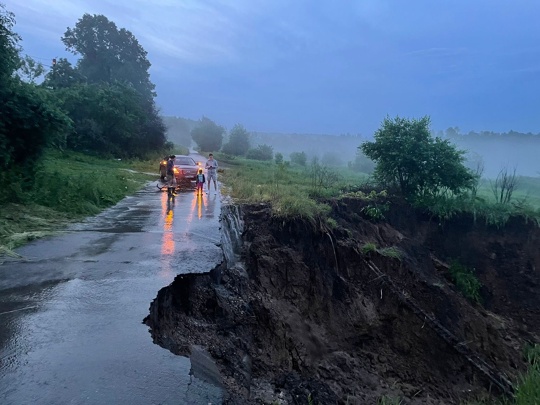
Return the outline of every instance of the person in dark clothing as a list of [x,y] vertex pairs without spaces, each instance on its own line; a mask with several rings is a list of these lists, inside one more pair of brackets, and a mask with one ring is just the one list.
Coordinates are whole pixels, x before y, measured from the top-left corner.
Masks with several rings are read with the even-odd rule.
[[167,175],[168,195],[171,196],[176,196],[175,190],[176,186],[176,180],[174,172],[174,163],[176,156],[174,155],[170,155],[168,160],[167,163]]

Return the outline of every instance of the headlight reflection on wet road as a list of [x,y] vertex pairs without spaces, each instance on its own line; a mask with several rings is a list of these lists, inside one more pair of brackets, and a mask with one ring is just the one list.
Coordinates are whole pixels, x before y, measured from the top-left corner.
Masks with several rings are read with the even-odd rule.
[[164,218],[162,239],[161,248],[161,267],[160,276],[167,278],[169,278],[172,271],[172,262],[175,249],[175,244],[173,228],[174,214],[174,208],[175,200],[170,198],[164,193],[161,198],[162,208],[162,217]]

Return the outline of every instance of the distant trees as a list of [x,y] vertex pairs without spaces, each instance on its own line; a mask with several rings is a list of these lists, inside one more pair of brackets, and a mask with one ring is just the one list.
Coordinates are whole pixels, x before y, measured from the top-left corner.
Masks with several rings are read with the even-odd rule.
[[222,151],[225,153],[236,156],[241,156],[246,155],[250,147],[250,136],[247,130],[240,124],[236,124],[230,132],[228,141],[223,147]]
[[197,124],[197,122],[193,120],[179,117],[167,116],[162,117],[166,127],[167,138],[172,142],[178,145],[189,147],[192,142],[191,131]]
[[356,172],[364,173],[369,174],[373,173],[375,167],[375,163],[371,160],[358,148],[354,161],[348,162],[348,168]]
[[307,157],[306,153],[302,151],[303,152],[292,152],[290,155],[290,162],[301,166],[306,166],[307,162]]
[[225,129],[210,119],[203,116],[199,121],[197,126],[191,130],[191,135],[192,139],[199,147],[201,151],[219,151],[222,145]]
[[322,155],[321,160],[321,164],[327,166],[342,166],[344,163],[342,156],[338,152],[334,151],[327,151]]
[[272,146],[264,144],[260,145],[259,145],[255,148],[248,150],[246,157],[249,159],[265,161],[268,161],[273,160],[273,154],[274,156],[273,148]]
[[432,137],[429,128],[430,120],[427,116],[419,119],[391,118],[385,118],[381,126],[375,133],[373,142],[364,142],[360,147],[361,151],[376,163],[374,175],[377,180],[383,184],[397,187],[403,195],[407,197],[435,195],[445,192],[459,193],[464,190],[470,188],[474,180],[474,174],[464,166],[464,152],[456,149],[448,140]]

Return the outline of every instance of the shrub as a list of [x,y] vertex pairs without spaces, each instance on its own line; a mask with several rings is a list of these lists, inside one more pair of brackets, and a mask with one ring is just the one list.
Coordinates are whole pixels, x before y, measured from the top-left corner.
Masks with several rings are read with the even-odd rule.
[[429,128],[430,121],[429,117],[410,120],[398,117],[391,119],[387,117],[374,135],[374,142],[366,142],[361,145],[362,152],[376,163],[374,176],[381,184],[398,187],[402,195],[406,197],[415,197],[429,195],[436,195],[447,192],[457,194],[472,187],[474,180],[474,175],[464,164],[464,152],[459,150],[447,140],[432,137]]
[[248,150],[246,157],[249,159],[264,161],[269,161],[273,159],[273,155],[274,155],[272,146],[264,144],[257,146],[257,148]]
[[228,141],[223,147],[222,152],[234,156],[241,156],[245,155],[248,151],[250,146],[250,136],[246,129],[240,124],[236,124],[230,132]]

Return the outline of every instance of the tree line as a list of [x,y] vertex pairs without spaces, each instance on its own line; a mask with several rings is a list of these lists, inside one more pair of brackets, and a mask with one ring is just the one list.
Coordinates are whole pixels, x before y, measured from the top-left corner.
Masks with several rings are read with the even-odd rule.
[[[150,152],[162,150],[166,147],[165,127],[155,104],[155,86],[150,80],[147,53],[130,31],[118,27],[104,16],[85,14],[77,22],[73,28],[68,28],[61,39],[69,52],[78,57],[74,65],[66,58],[52,59],[50,69],[45,73],[45,67],[28,56],[23,56],[20,44],[21,38],[14,30],[15,16],[0,4],[0,166],[1,170],[0,185],[17,180],[30,182],[38,167],[37,162],[47,147],[72,150],[104,156],[111,156],[119,158],[144,157]],[[38,78],[44,75],[42,82],[37,84]]]
[[215,152],[219,151],[231,156],[242,156],[247,158],[256,160],[269,161],[274,159],[274,151],[272,146],[266,144],[262,144],[252,147],[250,134],[242,124],[236,124],[226,135],[226,129],[209,118],[204,116],[199,121],[194,121],[176,117],[165,117],[169,139],[177,140],[185,146],[189,145],[191,141],[195,142],[200,151],[209,152]]

